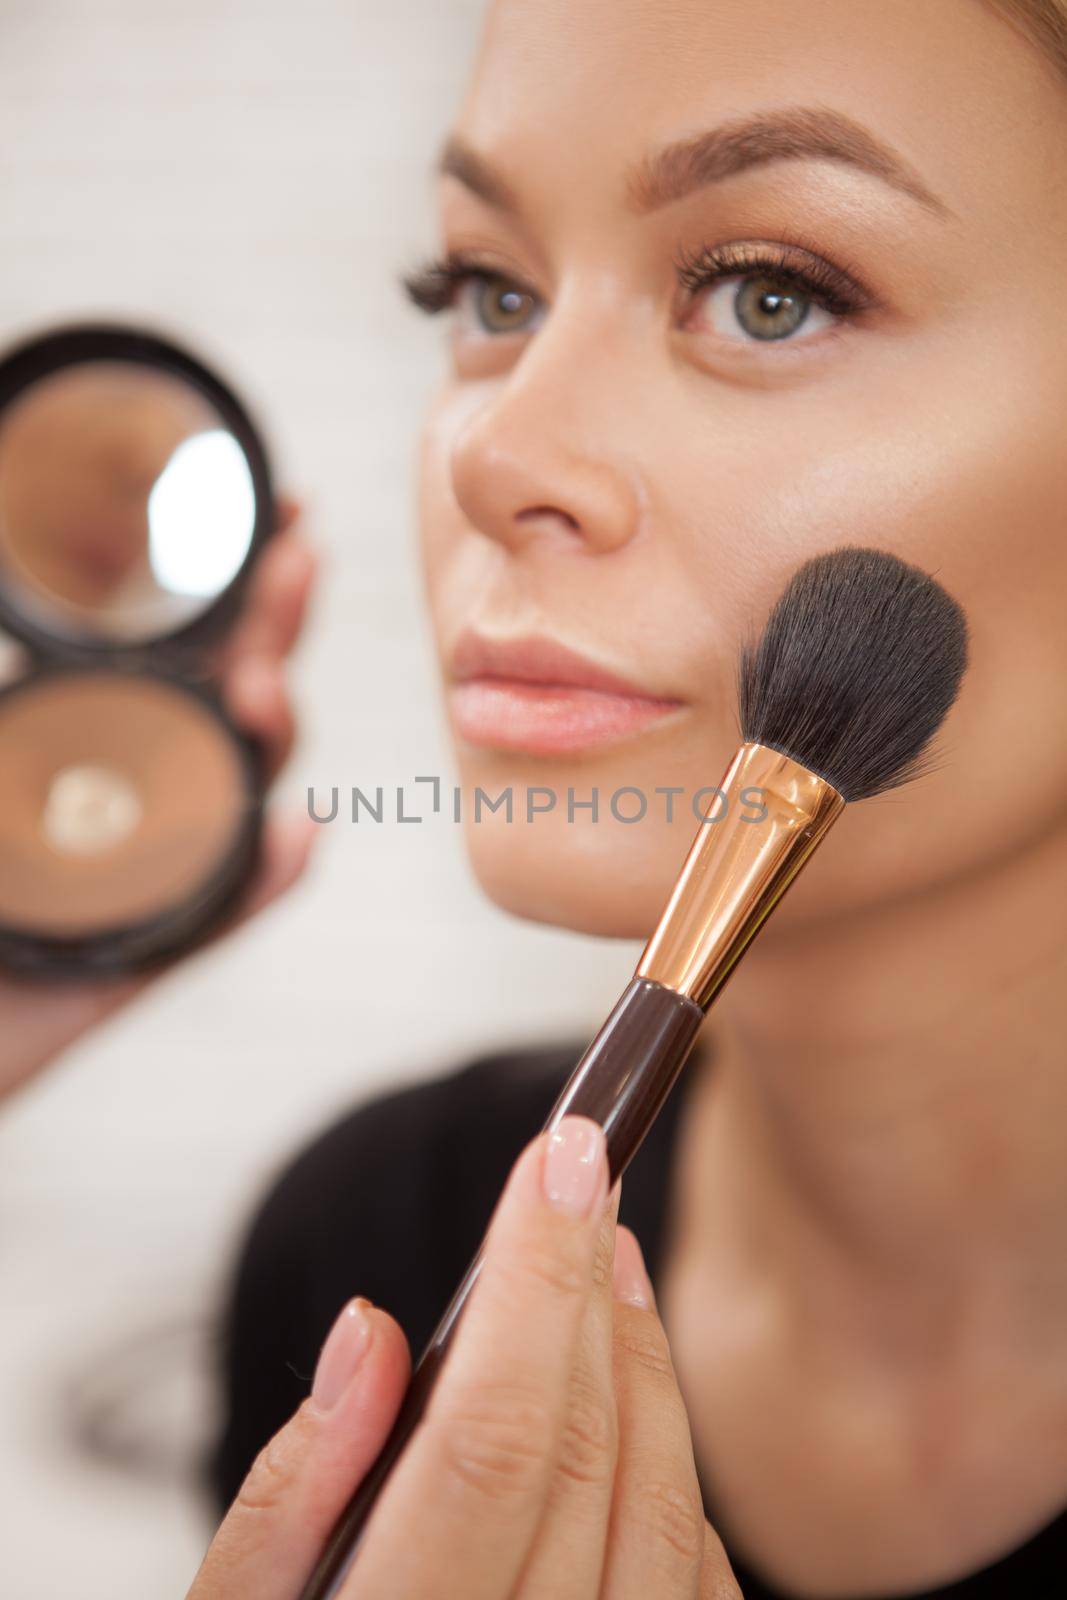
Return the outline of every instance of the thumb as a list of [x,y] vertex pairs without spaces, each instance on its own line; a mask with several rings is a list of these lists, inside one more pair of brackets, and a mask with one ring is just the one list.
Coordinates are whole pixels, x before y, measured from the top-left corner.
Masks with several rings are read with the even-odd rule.
[[310,1574],[338,1514],[374,1460],[389,1431],[408,1381],[410,1365],[405,1338],[393,1318],[358,1298],[345,1306],[322,1348],[311,1393],[292,1418],[260,1452],[208,1552],[186,1600],[292,1600]]
[[700,1578],[699,1600],[744,1600],[733,1573],[721,1541],[709,1524],[705,1523],[704,1552]]

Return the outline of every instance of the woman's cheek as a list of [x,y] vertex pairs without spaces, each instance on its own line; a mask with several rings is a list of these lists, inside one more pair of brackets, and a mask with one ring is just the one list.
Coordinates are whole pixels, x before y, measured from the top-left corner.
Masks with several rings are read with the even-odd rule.
[[[1060,598],[1067,590],[1067,541],[1062,526],[1067,470],[1049,465],[1067,458],[1054,435],[1064,408],[1059,364],[1009,353],[998,366],[980,342],[950,365],[935,348],[860,384],[854,403],[794,395],[765,400],[758,428],[752,410],[726,415],[710,449],[693,450],[693,430],[680,425],[671,458],[644,462],[655,517],[647,565],[613,566],[613,594],[622,612],[656,602],[696,662],[705,628],[716,668],[734,652],[742,631],[759,622],[790,572],[809,555],[846,543],[886,548],[934,573],[963,603],[971,623],[971,663],[962,694],[938,741],[941,766],[909,788],[848,812],[815,871],[794,890],[778,918],[793,921],[925,890],[996,861],[1056,824],[1067,782],[1067,752],[1057,737],[1067,659]],[[695,831],[692,819],[630,828],[556,817],[519,833],[496,816],[466,826],[472,866],[490,897],[515,913],[592,932],[642,937],[654,922]],[[473,397],[443,392],[423,435],[420,506],[426,579],[440,637],[503,552],[470,531],[450,489],[449,448]],[[725,765],[734,742],[720,710],[697,717],[685,736],[645,752],[649,785],[662,784],[665,763],[690,793],[717,778],[708,765]],[[461,780],[468,795],[488,772],[480,756],[458,750]],[[1000,369],[1024,373],[1027,382],[992,381]],[[520,787],[529,776],[505,767]],[[624,569],[635,587],[628,603]]]
[[425,414],[419,438],[417,469],[417,516],[424,585],[432,607],[435,601],[437,580],[441,561],[447,546],[450,525],[455,527],[459,512],[451,491],[448,465],[450,432],[448,426],[447,389],[442,388],[433,398]]
[[[799,885],[782,916],[802,918],[819,907],[870,905],[993,866],[1062,824],[1067,783],[1067,746],[1053,732],[1062,722],[1062,697],[1067,675],[1067,632],[1062,623],[1062,597],[1067,591],[1067,541],[1063,527],[1067,469],[1056,436],[1063,411],[1062,377],[1037,359],[1004,361],[1003,372],[1023,371],[1028,382],[992,381],[987,352],[979,351],[972,366],[960,365],[951,373],[915,370],[912,405],[898,416],[884,411],[878,424],[875,394],[857,428],[839,447],[796,469],[788,496],[778,502],[792,526],[809,530],[810,552],[846,542],[883,547],[935,574],[964,606],[970,624],[970,663],[960,696],[935,745],[935,770],[906,788],[849,811],[814,873]],[[945,428],[945,414],[961,419],[958,428]]]

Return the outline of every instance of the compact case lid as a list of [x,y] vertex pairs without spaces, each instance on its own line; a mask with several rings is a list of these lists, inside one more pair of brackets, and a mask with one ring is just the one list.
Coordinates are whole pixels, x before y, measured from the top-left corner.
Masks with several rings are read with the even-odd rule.
[[145,329],[117,324],[69,325],[24,341],[0,358],[0,627],[52,662],[132,665],[139,657],[193,653],[223,632],[236,614],[244,587],[276,519],[267,451],[246,407],[220,378],[187,350]]

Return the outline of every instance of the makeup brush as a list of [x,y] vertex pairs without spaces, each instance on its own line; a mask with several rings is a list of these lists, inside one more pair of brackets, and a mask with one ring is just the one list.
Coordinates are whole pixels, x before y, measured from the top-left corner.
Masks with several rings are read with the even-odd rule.
[[[845,547],[807,561],[778,598],[760,640],[741,649],[737,684],[742,742],[719,787],[727,802],[716,821],[706,814],[659,924],[643,952],[632,980],[568,1081],[544,1126],[550,1130],[567,1114],[589,1116],[604,1127],[612,1183],[638,1150],[692,1048],[704,1016],[752,939],[846,806],[903,784],[929,768],[928,747],[957,695],[967,656],[966,621],[960,607],[931,577],[884,551]],[[351,1565],[363,1528],[384,1483],[420,1420],[481,1265],[480,1251],[450,1302],[417,1367],[394,1427],[372,1468],[340,1517],[300,1600],[332,1600]]]

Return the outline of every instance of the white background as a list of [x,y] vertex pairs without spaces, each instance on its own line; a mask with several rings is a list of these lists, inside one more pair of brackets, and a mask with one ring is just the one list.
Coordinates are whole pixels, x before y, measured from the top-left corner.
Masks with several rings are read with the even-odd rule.
[[[58,318],[103,313],[165,325],[220,365],[253,402],[274,445],[285,483],[306,494],[327,562],[316,611],[293,673],[304,733],[280,792],[301,806],[307,783],[374,786],[449,768],[420,601],[413,532],[413,454],[420,413],[440,368],[441,332],[404,304],[396,274],[433,245],[432,161],[470,64],[480,6],[468,0],[0,0],[0,336],[5,341]],[[458,830],[444,822],[420,827],[324,828],[315,868],[299,890],[224,948],[187,963],[134,1008],[78,1047],[0,1113],[0,1591],[5,1600],[144,1600],[183,1595],[208,1533],[187,1466],[209,1423],[205,1331],[242,1222],[269,1175],[310,1129],[383,1084],[443,1069],[481,1046],[590,1032],[628,975],[632,952],[514,923],[485,905],[468,877]],[[88,1409],[148,1453],[135,1471],[101,1460],[79,1444],[77,1421]]]

